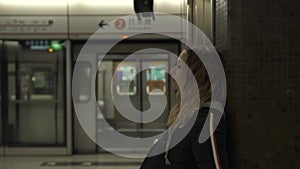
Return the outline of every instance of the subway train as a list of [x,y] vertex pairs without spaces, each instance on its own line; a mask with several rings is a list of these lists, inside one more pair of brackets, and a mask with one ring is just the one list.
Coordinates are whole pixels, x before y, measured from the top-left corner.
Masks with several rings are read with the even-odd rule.
[[[1,84],[0,145],[0,156],[13,155],[52,155],[93,154],[106,152],[90,138],[82,127],[73,106],[74,102],[87,102],[94,94],[96,98],[95,107],[92,115],[94,120],[90,124],[94,130],[93,138],[101,140],[101,131],[97,127],[104,119],[117,131],[127,136],[141,138],[150,137],[162,132],[167,128],[166,123],[169,111],[174,104],[174,93],[167,73],[175,63],[168,52],[178,55],[183,47],[180,40],[166,36],[150,34],[130,37],[133,33],[138,33],[139,29],[119,35],[112,35],[106,39],[97,41],[96,45],[107,42],[109,38],[120,39],[119,43],[110,49],[97,67],[97,74],[95,78],[95,92],[87,88],[72,94],[72,83],[84,85],[91,78],[89,65],[76,61],[87,41],[94,41],[89,38],[98,30],[104,30],[111,34],[108,25],[117,29],[124,29],[131,24],[146,24],[146,20],[141,20],[136,16],[133,0],[59,0],[45,1],[31,0],[27,1],[15,0],[0,0],[0,77]],[[192,23],[201,29],[210,40],[214,44],[214,0],[153,0],[153,11],[176,16]],[[154,121],[150,123],[134,123],[122,116],[115,107],[112,95],[117,95],[120,103],[128,97],[135,108],[141,111],[149,109],[149,96],[154,87],[161,89],[154,97],[165,95],[168,101],[164,112]],[[122,61],[130,54],[148,48],[160,48],[162,52],[154,52],[147,50],[131,60]],[[82,78],[76,81],[72,80],[75,65],[79,66],[87,72]],[[130,149],[121,149],[118,151],[133,152],[145,151],[138,146]],[[127,15],[135,16],[131,21],[118,19]],[[150,65],[151,69],[135,73]],[[133,76],[131,81],[123,77],[125,75]],[[130,82],[128,90],[122,88]],[[102,114],[97,113],[96,107],[100,109]],[[162,24],[170,24],[167,19]],[[153,20],[155,18],[151,17],[147,19]],[[115,85],[110,85],[113,80]],[[143,114],[139,117],[143,120]],[[117,79],[113,76],[115,72]],[[159,103],[159,99],[154,99]]]

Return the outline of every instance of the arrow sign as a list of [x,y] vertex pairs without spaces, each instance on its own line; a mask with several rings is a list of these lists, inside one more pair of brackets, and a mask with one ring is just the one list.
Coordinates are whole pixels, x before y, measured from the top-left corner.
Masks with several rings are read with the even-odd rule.
[[102,20],[98,25],[100,28],[104,28],[102,27],[107,25],[109,24],[104,22],[106,21]]

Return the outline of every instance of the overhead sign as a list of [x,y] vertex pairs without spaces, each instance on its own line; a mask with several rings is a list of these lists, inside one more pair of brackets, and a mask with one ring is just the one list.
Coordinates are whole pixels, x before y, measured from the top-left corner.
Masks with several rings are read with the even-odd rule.
[[[139,20],[135,15],[128,17],[106,16],[70,16],[69,22],[70,22],[69,28],[70,32],[69,34],[71,39],[85,39],[89,38],[93,34],[101,34],[102,39],[119,39],[124,37],[124,35],[129,36],[136,33],[142,32],[147,33],[145,32],[154,33],[152,32],[163,33],[182,34],[185,32],[185,28],[182,22],[178,23],[174,23],[169,21],[168,17],[164,14],[158,14],[154,21],[152,17],[144,17]],[[99,19],[102,21],[99,23]]]
[[65,16],[28,16],[23,17],[15,16],[0,16],[0,39],[3,38],[7,38],[17,36],[29,36],[33,39],[38,38],[43,35],[52,35],[54,39],[58,35],[67,37],[67,17]]

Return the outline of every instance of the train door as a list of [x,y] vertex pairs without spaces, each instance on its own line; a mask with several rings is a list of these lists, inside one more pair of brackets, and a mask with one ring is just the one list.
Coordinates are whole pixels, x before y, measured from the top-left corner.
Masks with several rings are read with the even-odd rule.
[[[141,123],[133,122],[122,115],[116,107],[117,106],[121,107],[122,111],[129,115],[131,110],[127,104],[126,100],[130,99],[130,104],[136,109],[145,112],[150,108],[149,96],[152,95],[153,100],[153,105],[163,103],[164,98],[169,99],[169,79],[167,73],[169,66],[169,58],[168,54],[142,54],[131,60],[123,61],[125,55],[108,55],[106,60],[101,63],[98,68],[97,83],[97,102],[104,117],[114,129],[123,134],[128,136],[137,138],[146,137],[150,137],[158,134],[166,129],[166,124],[170,105],[167,104],[165,110],[153,122],[145,123],[148,115],[141,113],[135,118],[140,119]],[[136,147],[136,150],[119,150],[122,151],[143,151],[142,147]],[[154,106],[152,106],[151,110],[156,112],[161,111]],[[97,138],[97,139],[101,140],[101,132],[99,132]],[[102,115],[98,115],[100,122],[101,123]],[[144,70],[139,73],[139,70]],[[112,149],[115,147],[112,144]],[[163,95],[167,97],[162,97]]]
[[[153,105],[162,104],[164,99],[161,95],[165,95],[170,102],[170,91],[171,93],[170,86],[169,81],[170,81],[167,71],[170,67],[170,57],[166,54],[161,54],[157,55],[152,55],[150,60],[150,56],[146,56],[147,60],[145,59],[141,60],[141,64],[142,68],[149,68],[142,73],[142,86],[141,90],[142,94],[141,102],[143,109],[141,110],[145,111],[150,108],[149,99],[151,93],[152,97]],[[162,114],[154,121],[150,123],[141,124],[140,129],[141,127],[141,137],[150,137],[156,135],[161,132],[165,130],[167,126],[166,125],[169,112],[171,105],[167,103],[166,108]],[[158,112],[161,110],[155,110],[156,108],[154,105],[153,110]]]
[[[4,150],[4,154],[51,154],[51,152],[55,154],[66,154],[66,122],[65,99],[65,53],[63,41],[37,40],[25,40],[23,41],[3,41],[2,50],[2,61],[4,60],[5,69],[2,68],[1,76],[3,81],[2,85],[2,99],[1,110],[2,115],[1,126],[2,130],[1,141]],[[3,103],[7,104],[4,107]]]
[[[169,83],[169,77],[166,71],[174,64],[167,52],[161,53],[147,53],[139,55],[134,59],[123,61],[128,55],[144,48],[159,48],[178,54],[180,50],[180,45],[177,41],[168,42],[155,42],[151,41],[151,43],[143,42],[127,42],[118,46],[113,48],[105,57],[99,65],[96,78],[96,91],[89,91],[96,93],[97,105],[101,109],[101,114],[95,114],[95,134],[97,141],[101,140],[101,133],[97,125],[101,125],[103,118],[109,123],[112,128],[122,134],[132,137],[150,137],[158,134],[162,132],[166,129],[166,124],[168,115],[170,108],[174,103],[174,94]],[[168,100],[166,108],[157,119],[148,123],[136,123],[124,117],[117,109],[115,104],[127,104],[125,101],[129,96],[130,103],[134,108],[143,112],[150,108],[149,96],[151,92],[154,102],[160,103],[164,94]],[[79,122],[74,112],[74,153],[85,154],[90,153],[105,152],[93,142],[85,132]],[[74,42],[72,46],[73,59],[74,63],[84,43]],[[139,146],[135,150],[131,149],[130,150],[120,149],[120,151],[143,151]],[[142,122],[146,118],[145,115],[138,115]],[[127,106],[123,105],[123,111],[127,112]],[[147,69],[138,73],[143,67]],[[115,100],[113,102],[113,96]]]
[[[141,80],[140,75],[136,75],[139,68],[139,63],[134,60],[130,60],[122,62],[122,60],[107,60],[99,65],[99,70],[97,82],[98,82],[98,96],[97,100],[105,119],[109,119],[107,120],[110,121],[110,125],[123,134],[126,133],[128,136],[135,137],[138,135],[137,130],[139,128],[137,124],[129,120],[124,117],[116,110],[115,103],[119,103],[120,107],[127,109],[126,108],[125,101],[129,96],[132,106],[137,109],[141,111],[140,96],[139,98],[140,93],[139,88]],[[124,87],[129,85],[129,89]],[[105,84],[101,84],[101,82],[105,82]],[[115,73],[115,78],[112,77]],[[110,56],[111,59],[114,56]],[[104,93],[100,91],[106,92]],[[129,79],[132,78],[132,80]]]

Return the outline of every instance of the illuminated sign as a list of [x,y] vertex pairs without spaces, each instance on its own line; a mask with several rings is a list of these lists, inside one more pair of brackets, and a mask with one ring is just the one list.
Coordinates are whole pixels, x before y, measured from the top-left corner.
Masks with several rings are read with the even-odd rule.
[[55,51],[59,51],[63,49],[61,48],[63,48],[61,43],[58,41],[51,41],[51,45],[49,46]]
[[50,52],[57,51],[58,51],[62,50],[63,46],[60,42],[61,41],[53,40],[27,40],[25,41],[20,41],[20,44],[24,47],[28,48],[32,50],[46,50]]

